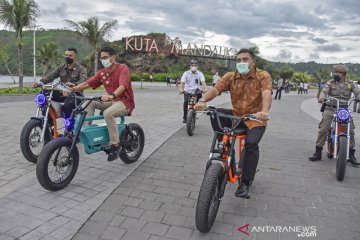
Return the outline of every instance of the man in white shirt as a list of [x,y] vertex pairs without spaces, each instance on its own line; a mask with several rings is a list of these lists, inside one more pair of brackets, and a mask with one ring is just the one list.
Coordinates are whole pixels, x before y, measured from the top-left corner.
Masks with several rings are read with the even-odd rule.
[[308,94],[308,88],[309,84],[305,82],[303,86],[304,92],[304,94]]
[[[198,70],[197,71],[198,66],[196,60],[191,60],[190,63],[190,70],[184,72],[181,79],[180,90],[179,89],[180,94],[186,93],[184,95],[183,116],[183,123],[186,123],[188,107],[189,93],[194,94],[197,89],[201,89],[201,84],[203,87],[203,92],[207,92],[207,88],[205,80],[203,73]],[[200,94],[197,94],[197,101],[202,97],[202,93],[198,93]]]
[[218,73],[217,71],[213,77],[212,84],[213,88],[214,87],[220,78],[220,75],[219,77]]

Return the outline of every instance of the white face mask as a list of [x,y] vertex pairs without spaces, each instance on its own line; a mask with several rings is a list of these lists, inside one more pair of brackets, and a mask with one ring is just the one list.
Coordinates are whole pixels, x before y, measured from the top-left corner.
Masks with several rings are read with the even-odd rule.
[[250,71],[249,67],[249,63],[237,63],[236,66],[237,70],[241,75],[245,75]]
[[196,66],[191,66],[191,68],[190,68],[192,72],[194,72],[198,69],[197,68]]

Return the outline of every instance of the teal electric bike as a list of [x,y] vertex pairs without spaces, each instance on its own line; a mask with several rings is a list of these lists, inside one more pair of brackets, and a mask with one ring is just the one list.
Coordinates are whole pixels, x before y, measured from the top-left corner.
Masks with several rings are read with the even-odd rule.
[[[103,115],[93,116],[87,116],[86,107],[93,101],[101,101],[100,97],[82,97],[73,95],[71,96],[82,100],[81,102],[73,111],[70,118],[64,120],[65,126],[65,131],[63,136],[52,140],[44,146],[38,157],[36,168],[36,175],[41,186],[50,191],[56,191],[65,188],[71,182],[77,171],[79,163],[79,152],[77,147],[77,143],[82,143],[86,154],[90,154],[102,151],[108,153],[110,149],[108,129],[106,123],[84,125],[85,122],[90,122],[104,119]],[[119,158],[127,164],[136,162],[142,154],[144,146],[145,140],[144,132],[140,125],[135,123],[125,124],[125,117],[120,117],[118,125],[120,144]]]

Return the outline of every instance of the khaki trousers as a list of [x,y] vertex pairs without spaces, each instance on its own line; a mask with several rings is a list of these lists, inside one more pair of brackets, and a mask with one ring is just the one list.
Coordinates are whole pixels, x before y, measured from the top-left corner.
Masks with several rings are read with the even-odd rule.
[[99,110],[103,111],[104,118],[107,125],[110,139],[110,144],[119,144],[120,140],[119,139],[119,135],[117,123],[116,118],[120,117],[121,116],[128,116],[129,112],[123,102],[119,101],[105,102],[92,101],[90,105],[86,108],[87,114],[87,116],[94,116],[95,109],[99,109]]
[[[316,146],[322,147],[324,146],[327,139],[328,129],[330,128],[334,113],[336,113],[334,109],[335,108],[332,108],[326,107],[323,113],[322,119],[319,124],[319,127],[318,134],[316,142]],[[355,136],[354,128],[355,128],[352,120],[351,119],[350,128],[350,146],[351,148],[355,148],[355,141],[354,134]]]

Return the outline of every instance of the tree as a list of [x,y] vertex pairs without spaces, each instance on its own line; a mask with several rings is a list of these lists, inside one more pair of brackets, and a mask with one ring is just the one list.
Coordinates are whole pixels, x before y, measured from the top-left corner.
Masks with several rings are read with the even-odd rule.
[[331,74],[330,76],[330,70],[328,68],[322,67],[317,71],[316,71],[314,75],[316,79],[317,79],[319,84],[320,84],[321,81],[326,81],[330,78]]
[[37,49],[37,61],[44,67],[43,76],[46,74],[46,71],[51,69],[53,65],[58,64],[61,57],[61,55],[58,50],[58,45],[54,42],[50,42],[43,45]]
[[1,44],[0,51],[0,58],[4,63],[8,72],[10,75],[12,79],[14,84],[16,83],[16,82],[12,73],[9,67],[8,63],[10,59],[8,53],[8,51],[9,45]]
[[23,67],[24,69],[23,60],[23,45],[22,41],[23,35],[23,29],[31,26],[35,24],[36,19],[39,15],[39,7],[37,3],[33,0],[10,0],[10,3],[6,0],[0,0],[0,21],[5,27],[10,29],[15,30],[16,36],[16,43],[18,50],[18,63],[19,85],[19,90],[22,91],[23,89]]
[[100,28],[99,22],[97,17],[91,17],[85,21],[81,21],[77,23],[70,20],[65,20],[65,21],[70,27],[74,28],[77,33],[81,36],[88,40],[93,50],[94,58],[94,73],[96,73],[98,68],[98,49],[101,44],[102,43],[108,38],[112,35],[112,29],[117,23],[116,19],[111,22],[105,22]]
[[280,77],[285,80],[286,79],[291,79],[294,73],[294,71],[290,66],[286,65],[280,70],[279,75]]
[[300,82],[304,82],[309,83],[313,80],[312,79],[311,75],[310,75],[306,72],[295,72],[292,77],[292,81],[293,81],[299,84]]

